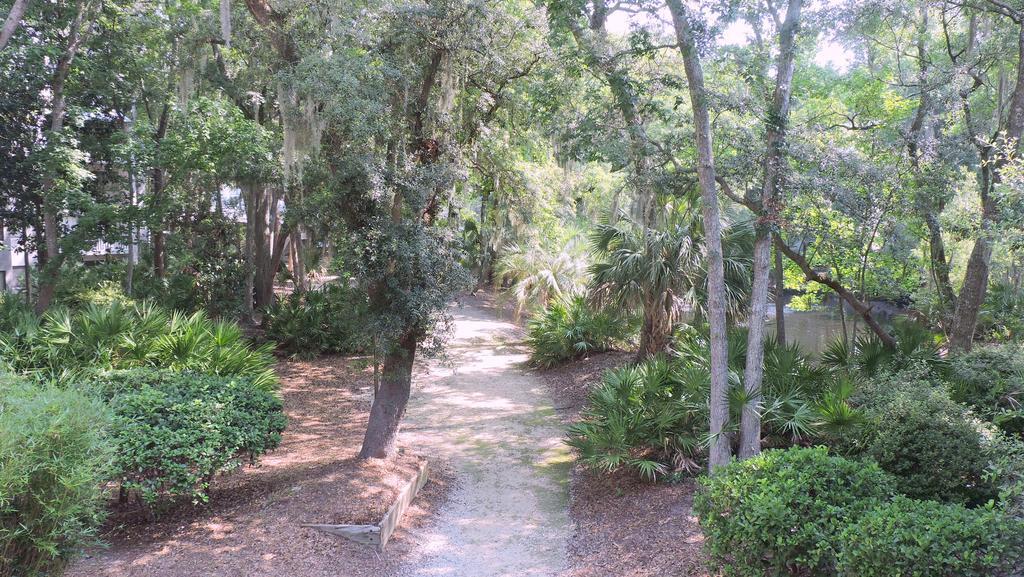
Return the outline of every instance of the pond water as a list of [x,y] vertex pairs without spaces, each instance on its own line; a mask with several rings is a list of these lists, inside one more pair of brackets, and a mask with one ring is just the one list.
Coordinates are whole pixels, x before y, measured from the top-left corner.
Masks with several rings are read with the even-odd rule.
[[[843,321],[840,315],[836,301],[832,300],[819,309],[807,311],[792,310],[787,306],[785,310],[785,327],[787,340],[799,343],[805,351],[818,355],[831,343],[843,335]],[[887,302],[873,302],[872,306],[875,316],[883,325],[887,325],[895,315],[903,314],[903,310]],[[848,307],[844,307],[845,313],[847,335],[852,337],[855,325],[859,333],[869,330],[863,319]],[[774,305],[770,305],[768,318],[766,320],[769,334],[776,334]]]

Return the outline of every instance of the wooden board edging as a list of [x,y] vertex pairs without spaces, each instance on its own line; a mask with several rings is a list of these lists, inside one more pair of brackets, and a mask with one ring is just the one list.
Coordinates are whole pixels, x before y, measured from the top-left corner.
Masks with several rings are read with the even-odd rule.
[[314,529],[349,539],[356,542],[376,546],[383,551],[412,501],[428,480],[428,468],[426,460],[420,466],[418,472],[401,491],[395,501],[377,525],[327,524],[303,524],[300,526]]

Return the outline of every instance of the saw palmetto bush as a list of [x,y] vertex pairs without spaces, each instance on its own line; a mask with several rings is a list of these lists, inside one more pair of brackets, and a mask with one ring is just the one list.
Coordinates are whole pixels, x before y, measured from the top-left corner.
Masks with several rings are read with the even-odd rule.
[[582,295],[570,298],[556,300],[529,322],[527,342],[531,350],[530,361],[533,365],[545,368],[591,353],[606,351],[627,340],[634,331],[634,323],[628,318],[608,310],[596,310]]
[[610,472],[625,467],[648,479],[653,479],[674,470],[697,470],[707,429],[707,396],[710,384],[708,374],[696,367],[679,365],[661,355],[642,363],[610,370],[605,373],[601,384],[591,394],[581,421],[570,428],[567,443],[579,451],[582,462],[595,469]]
[[366,347],[368,336],[367,328],[368,300],[365,291],[339,284],[331,284],[315,290],[292,294],[275,302],[265,313],[266,338],[277,344],[278,350],[285,354],[297,357],[308,358],[325,353],[354,353]]
[[77,311],[55,308],[40,317],[30,314],[17,314],[0,329],[0,356],[11,371],[29,373],[46,380],[68,381],[83,371],[145,367],[156,367],[226,376],[245,376],[262,388],[273,389],[277,382],[273,369],[272,345],[253,346],[244,338],[238,326],[232,322],[211,320],[203,311],[189,315],[176,311],[169,313],[157,306],[146,303],[124,305],[118,301],[101,305],[90,304]]
[[841,337],[832,342],[821,355],[821,364],[829,368],[841,370],[864,377],[870,377],[884,371],[901,370],[913,365],[925,364],[937,371],[945,371],[946,363],[940,353],[940,339],[925,326],[908,318],[898,317],[892,323],[891,332],[896,342],[896,348],[888,346],[874,334],[864,333],[851,340],[846,340]]
[[[569,430],[568,443],[579,451],[582,461],[594,469],[608,471],[627,468],[646,478],[656,478],[671,472],[686,472],[700,469],[708,442],[708,400],[710,392],[706,330],[688,328],[677,333],[673,349],[680,356],[672,359],[662,356],[633,365],[606,372],[602,382],[592,391],[581,421]],[[783,346],[769,339],[766,343],[764,384],[760,411],[763,419],[765,444],[769,447],[784,447],[829,439],[856,430],[863,422],[864,414],[849,404],[850,381],[835,379],[831,373],[818,367],[795,345]],[[730,333],[730,422],[737,423],[747,400],[741,377],[745,360],[746,332],[734,328]]]
[[588,268],[590,260],[586,245],[580,237],[575,237],[563,244],[552,246],[544,243],[514,244],[507,246],[495,264],[494,272],[496,286],[508,286],[507,295],[515,300],[517,318],[524,312],[537,312],[558,299],[566,299],[584,293],[589,277]]

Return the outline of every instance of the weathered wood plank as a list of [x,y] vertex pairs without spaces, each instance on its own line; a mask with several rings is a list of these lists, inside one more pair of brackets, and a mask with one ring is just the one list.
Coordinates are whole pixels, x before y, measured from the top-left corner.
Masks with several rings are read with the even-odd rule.
[[311,528],[331,534],[344,537],[356,542],[375,546],[381,544],[381,528],[377,525],[324,524],[304,524],[300,526]]
[[384,516],[379,525],[379,542],[381,551],[385,548],[392,535],[409,505],[428,480],[428,473],[427,462],[423,461],[418,473],[402,491],[390,509]]

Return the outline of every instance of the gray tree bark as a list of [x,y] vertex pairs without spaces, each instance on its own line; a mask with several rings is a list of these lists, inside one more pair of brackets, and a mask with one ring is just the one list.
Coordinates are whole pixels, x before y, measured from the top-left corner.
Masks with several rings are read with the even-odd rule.
[[717,193],[708,104],[701,63],[691,22],[693,17],[680,0],[667,0],[683,60],[693,112],[698,159],[697,173],[702,196],[708,273],[708,319],[710,327],[710,362],[711,366],[710,425],[709,472],[713,473],[728,463],[731,457],[731,445],[727,430],[729,416],[728,393],[728,346],[726,328],[724,265],[721,240],[721,226]]
[[17,29],[29,4],[29,0],[15,0],[9,13],[6,18],[3,26],[0,30],[0,51],[4,50]]
[[739,459],[748,458],[760,453],[761,429],[761,387],[763,379],[764,336],[770,276],[771,236],[778,217],[778,194],[785,170],[784,150],[786,125],[788,121],[795,56],[795,39],[799,29],[802,0],[789,0],[786,16],[779,30],[780,51],[776,65],[776,81],[766,126],[766,150],[763,167],[763,178],[753,256],[753,275],[744,384],[746,399],[742,413],[740,431]]

